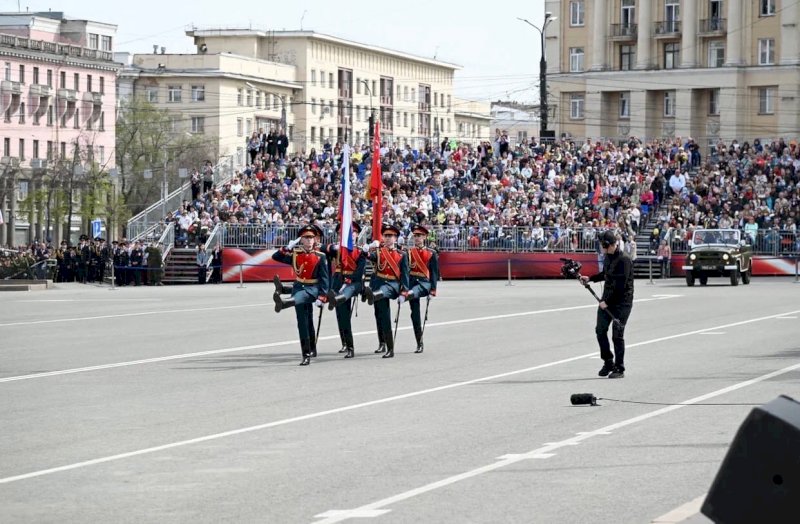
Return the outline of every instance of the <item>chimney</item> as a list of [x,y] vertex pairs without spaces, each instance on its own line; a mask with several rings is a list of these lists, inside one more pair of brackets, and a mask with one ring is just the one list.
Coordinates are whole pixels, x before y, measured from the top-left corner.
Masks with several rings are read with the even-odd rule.
[[159,45],[155,44],[153,46],[153,54],[157,54],[158,52],[158,46]]
[[161,46],[160,50],[162,55],[165,54],[166,50],[166,47],[162,46]]

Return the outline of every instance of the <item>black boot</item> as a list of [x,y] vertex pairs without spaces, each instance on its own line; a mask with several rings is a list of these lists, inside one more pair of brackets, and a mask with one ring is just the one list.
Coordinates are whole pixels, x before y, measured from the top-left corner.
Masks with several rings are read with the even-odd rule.
[[603,366],[599,372],[598,371],[598,376],[602,377],[606,377],[607,376],[613,371],[614,371],[614,365],[613,360],[605,360]]
[[379,348],[373,352],[377,354],[386,352],[387,348],[387,346],[385,342],[380,342]]
[[273,295],[275,303],[275,311],[278,312],[283,311],[281,310],[291,307],[295,307],[296,303],[294,298],[288,298],[284,299],[278,294]]
[[350,347],[346,348],[346,355],[343,357],[347,359],[351,358],[354,358],[354,348]]
[[394,358],[394,342],[390,333],[385,337],[386,343],[387,351],[381,358]]
[[307,366],[311,363],[309,352],[309,340],[301,340],[301,348],[302,360],[299,366]]
[[417,344],[417,348],[415,351],[415,353],[422,353],[424,349],[423,341],[422,340],[418,340]]
[[273,281],[275,288],[274,295],[279,295],[283,292],[283,287],[280,279],[278,275],[274,275],[273,280]]
[[316,358],[317,356],[316,340],[313,338],[309,340],[309,351],[308,353],[311,358]]
[[374,305],[374,302],[378,301],[384,298],[384,294],[381,290],[373,291],[368,287],[367,296],[367,301],[370,306]]
[[337,295],[330,289],[327,296],[328,298],[328,309],[333,310],[339,305],[343,303],[347,300],[346,296],[342,294]]
[[342,347],[338,352],[341,354],[347,352],[348,348],[344,343]]

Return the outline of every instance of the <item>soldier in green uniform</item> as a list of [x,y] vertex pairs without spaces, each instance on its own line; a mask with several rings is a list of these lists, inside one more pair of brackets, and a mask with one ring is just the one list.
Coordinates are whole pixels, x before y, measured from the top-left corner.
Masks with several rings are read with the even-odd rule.
[[162,277],[163,256],[161,250],[156,242],[154,242],[146,248],[147,267],[150,274],[149,276],[151,285],[159,286],[163,285],[161,281]]

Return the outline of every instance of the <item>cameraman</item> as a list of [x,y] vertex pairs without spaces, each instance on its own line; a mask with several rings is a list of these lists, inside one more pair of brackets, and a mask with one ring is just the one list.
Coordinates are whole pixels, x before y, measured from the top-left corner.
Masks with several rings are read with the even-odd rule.
[[[600,377],[624,378],[624,329],[632,309],[634,288],[633,262],[618,246],[618,240],[613,231],[607,230],[598,237],[605,256],[601,272],[590,277],[580,276],[582,284],[604,281],[603,293],[597,314],[596,333],[604,365],[598,373]],[[614,323],[612,331],[612,339],[614,346],[614,353],[611,352],[607,336],[608,329],[612,321],[612,315],[618,319],[620,323]]]

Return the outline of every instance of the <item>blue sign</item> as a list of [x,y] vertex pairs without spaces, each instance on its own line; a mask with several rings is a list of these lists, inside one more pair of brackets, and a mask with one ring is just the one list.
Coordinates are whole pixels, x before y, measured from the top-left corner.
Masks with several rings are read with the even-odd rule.
[[96,219],[91,221],[92,238],[97,238],[101,236],[101,234],[103,223],[102,219]]

